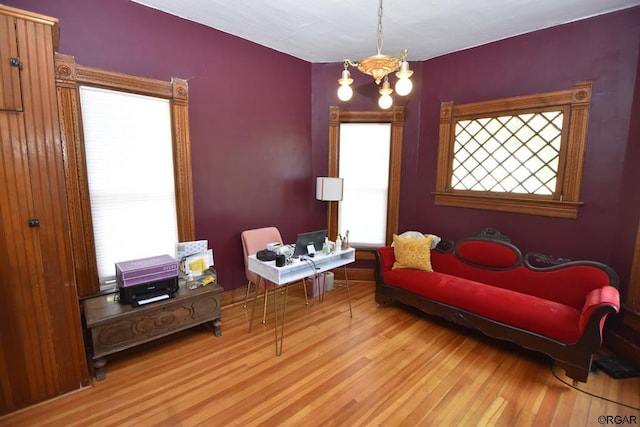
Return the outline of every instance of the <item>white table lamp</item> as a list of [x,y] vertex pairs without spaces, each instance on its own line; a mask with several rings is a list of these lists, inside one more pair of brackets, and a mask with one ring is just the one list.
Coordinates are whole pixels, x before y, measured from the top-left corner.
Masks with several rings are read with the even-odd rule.
[[331,177],[317,177],[316,188],[316,199],[323,201],[341,201],[343,197],[343,178]]

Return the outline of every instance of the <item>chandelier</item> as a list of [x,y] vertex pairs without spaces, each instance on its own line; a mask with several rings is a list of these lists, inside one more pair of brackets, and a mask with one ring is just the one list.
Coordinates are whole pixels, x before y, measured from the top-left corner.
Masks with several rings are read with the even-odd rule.
[[380,0],[378,11],[377,42],[377,54],[363,59],[357,62],[347,59],[344,60],[344,69],[342,72],[342,76],[338,81],[340,85],[338,92],[338,98],[343,101],[349,101],[354,93],[350,85],[354,82],[348,70],[348,66],[357,67],[361,72],[372,76],[379,87],[378,93],[381,95],[378,101],[379,106],[384,109],[390,108],[393,102],[390,95],[394,92],[389,82],[388,75],[395,71],[398,79],[395,85],[395,90],[398,95],[403,96],[408,95],[412,89],[412,83],[410,78],[413,73],[409,68],[407,60],[408,51],[405,49],[398,56],[394,57],[387,55],[381,54],[383,41],[382,28],[382,19],[383,11],[382,0]]

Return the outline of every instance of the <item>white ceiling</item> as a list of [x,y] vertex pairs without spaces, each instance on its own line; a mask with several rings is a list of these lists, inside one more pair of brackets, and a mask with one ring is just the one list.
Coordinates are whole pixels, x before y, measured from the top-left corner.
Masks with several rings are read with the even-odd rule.
[[[347,57],[355,61],[376,53],[376,37],[378,14],[378,1],[372,0],[131,0],[138,3],[202,24],[310,62],[340,62]],[[638,5],[640,0],[387,0],[384,4],[382,21],[384,42],[382,53],[395,56],[403,49],[409,49],[409,60],[423,60],[517,35]]]

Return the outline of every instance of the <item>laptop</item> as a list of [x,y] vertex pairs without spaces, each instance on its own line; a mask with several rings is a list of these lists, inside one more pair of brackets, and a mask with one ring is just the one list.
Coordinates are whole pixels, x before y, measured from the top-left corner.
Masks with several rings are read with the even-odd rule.
[[313,244],[316,252],[321,252],[326,237],[328,237],[326,229],[315,231],[298,234],[296,242],[293,256],[298,257],[302,255],[308,255],[307,245]]

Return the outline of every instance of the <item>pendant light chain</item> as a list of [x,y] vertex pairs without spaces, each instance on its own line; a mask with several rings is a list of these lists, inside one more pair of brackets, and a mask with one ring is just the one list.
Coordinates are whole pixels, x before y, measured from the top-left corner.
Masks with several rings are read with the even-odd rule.
[[379,4],[378,13],[378,17],[377,38],[377,54],[380,55],[382,51],[383,39],[382,23],[383,9],[383,0],[380,0]]

